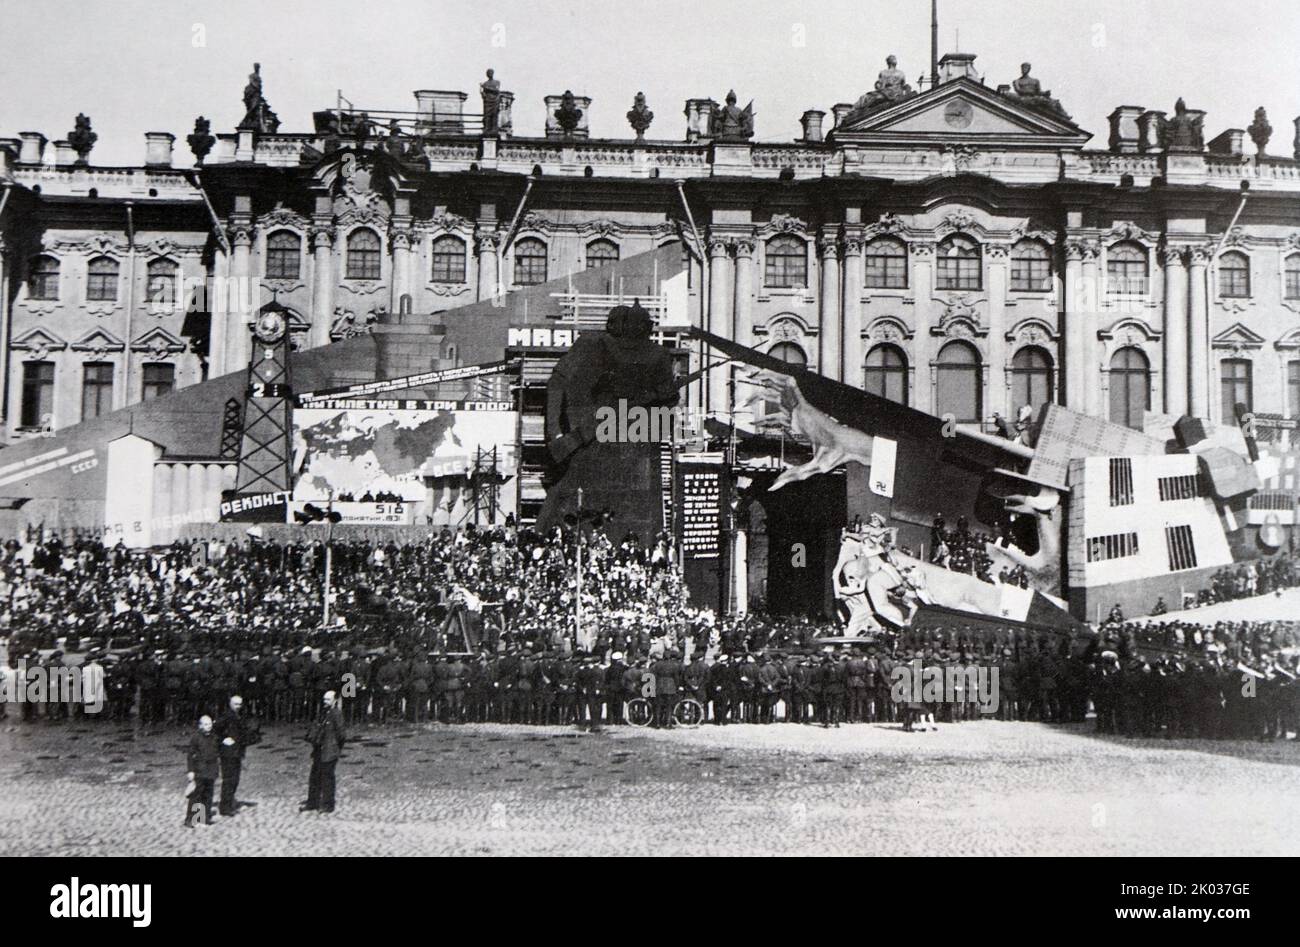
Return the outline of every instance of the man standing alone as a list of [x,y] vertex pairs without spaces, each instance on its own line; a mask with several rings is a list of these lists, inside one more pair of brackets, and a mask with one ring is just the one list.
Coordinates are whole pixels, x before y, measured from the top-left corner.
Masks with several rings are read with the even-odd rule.
[[346,739],[341,713],[337,705],[335,692],[328,691],[324,694],[321,714],[308,731],[308,739],[312,746],[311,768],[307,801],[299,811],[316,810],[328,813],[335,810],[335,769]]
[[230,698],[227,710],[222,715],[216,727],[216,735],[219,745],[221,780],[219,811],[223,817],[235,816],[237,807],[236,794],[241,774],[242,764],[250,731],[247,720],[242,714],[242,696],[236,695]]

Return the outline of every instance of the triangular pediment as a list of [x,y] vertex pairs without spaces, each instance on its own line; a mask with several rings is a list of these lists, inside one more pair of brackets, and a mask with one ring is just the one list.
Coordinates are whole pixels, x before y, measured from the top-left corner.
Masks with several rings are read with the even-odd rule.
[[71,348],[76,351],[107,352],[115,352],[122,351],[124,347],[122,340],[101,327],[96,327],[81,337],[72,344]]
[[833,133],[837,140],[848,142],[913,143],[936,142],[970,142],[986,145],[1003,143],[1009,146],[1080,147],[1092,136],[1071,122],[1039,110],[1029,108],[970,79],[963,78],[948,82],[904,100],[857,116],[851,114]]
[[186,348],[186,343],[181,339],[160,326],[156,326],[141,335],[133,342],[131,347],[133,351],[145,351],[167,353],[183,352]]
[[1265,341],[1263,337],[1239,322],[1238,322],[1214,336],[1212,343],[1215,347],[1238,348],[1261,348]]
[[16,349],[31,350],[43,349],[52,351],[65,349],[67,345],[66,341],[54,333],[40,326],[26,331],[11,341],[11,347]]

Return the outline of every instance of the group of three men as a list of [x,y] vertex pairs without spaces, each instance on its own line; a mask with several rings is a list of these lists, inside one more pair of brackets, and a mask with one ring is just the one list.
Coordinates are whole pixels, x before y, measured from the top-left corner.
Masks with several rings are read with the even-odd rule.
[[[221,788],[218,810],[222,817],[234,817],[238,811],[237,793],[244,757],[248,747],[260,741],[260,731],[254,720],[243,714],[243,697],[236,695],[230,698],[228,706],[216,722],[206,713],[199,718],[197,731],[192,735],[187,752],[187,788],[184,827],[192,827],[194,818],[201,809],[205,824],[211,824],[216,780],[220,774]],[[335,768],[347,738],[335,693],[331,691],[324,694],[321,712],[306,734],[312,750],[307,799],[299,811],[317,810],[332,813],[336,799]]]

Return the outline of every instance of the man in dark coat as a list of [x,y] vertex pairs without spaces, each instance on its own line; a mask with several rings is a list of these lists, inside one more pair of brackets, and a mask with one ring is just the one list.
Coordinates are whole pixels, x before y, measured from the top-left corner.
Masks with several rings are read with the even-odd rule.
[[202,804],[205,824],[211,824],[214,791],[218,768],[218,742],[213,730],[213,720],[205,714],[199,720],[198,731],[193,734],[187,752],[187,778],[191,787],[186,798],[185,827],[191,827],[196,805]]
[[236,814],[236,793],[242,770],[242,763],[247,746],[251,740],[253,732],[248,720],[242,713],[242,696],[234,695],[229,700],[228,706],[217,723],[215,735],[219,745],[221,779],[222,778],[219,809],[221,815],[228,817]]
[[327,813],[333,812],[335,807],[335,769],[346,739],[341,713],[336,703],[334,691],[327,691],[323,696],[321,713],[308,732],[308,739],[312,746],[311,767],[309,778],[308,799],[299,811],[316,810]]

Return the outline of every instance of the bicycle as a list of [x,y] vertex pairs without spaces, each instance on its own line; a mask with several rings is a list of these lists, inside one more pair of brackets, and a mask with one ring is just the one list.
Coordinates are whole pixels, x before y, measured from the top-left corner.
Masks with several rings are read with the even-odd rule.
[[[706,713],[703,705],[692,697],[678,699],[673,707],[672,718],[675,725],[688,729],[697,727],[705,722]],[[630,725],[641,728],[651,725],[656,720],[654,702],[644,697],[637,697],[628,701],[625,713],[625,719]]]

